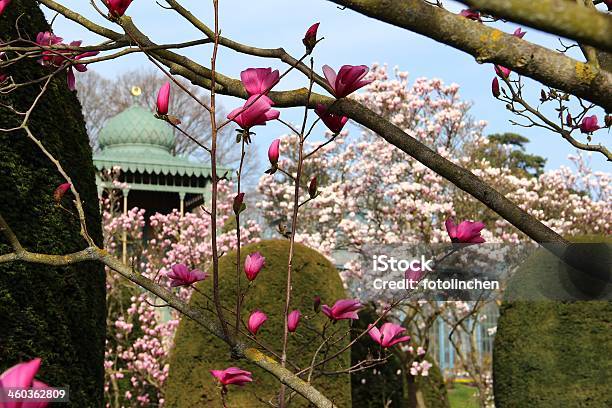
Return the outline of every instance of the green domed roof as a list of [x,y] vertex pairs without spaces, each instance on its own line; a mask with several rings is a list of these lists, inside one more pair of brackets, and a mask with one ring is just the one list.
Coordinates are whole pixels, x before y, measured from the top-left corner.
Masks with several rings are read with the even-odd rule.
[[[175,156],[171,153],[175,145],[175,138],[171,127],[163,121],[155,118],[153,112],[140,106],[132,106],[123,112],[110,119],[99,134],[99,143],[101,150],[94,155],[93,160],[97,169],[101,171],[119,167],[126,172],[203,177],[209,177],[211,172],[207,164],[194,162],[187,157]],[[231,169],[218,168],[219,172],[231,173]]]
[[99,142],[101,150],[106,150],[118,148],[122,150],[136,148],[140,150],[151,150],[151,153],[163,154],[164,153],[170,154],[175,144],[175,138],[172,130],[169,125],[161,120],[155,118],[153,112],[140,106],[133,106],[109,120],[103,129],[99,132]]

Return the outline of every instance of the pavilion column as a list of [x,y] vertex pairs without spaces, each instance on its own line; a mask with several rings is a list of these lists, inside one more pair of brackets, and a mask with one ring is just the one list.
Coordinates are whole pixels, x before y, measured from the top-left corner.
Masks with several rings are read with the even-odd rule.
[[181,217],[183,217],[185,212],[184,201],[185,201],[186,193],[184,192],[179,192],[180,204],[180,213]]
[[[127,233],[125,230],[122,234],[122,260],[124,264],[127,264]],[[127,217],[128,209],[128,197],[130,190],[128,189],[124,189],[122,190],[123,196],[123,215]]]

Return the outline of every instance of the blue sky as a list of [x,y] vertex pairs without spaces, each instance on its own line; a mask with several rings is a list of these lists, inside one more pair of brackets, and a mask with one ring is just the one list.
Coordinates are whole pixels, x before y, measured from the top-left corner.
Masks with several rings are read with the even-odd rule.
[[[427,38],[360,15],[349,10],[340,10],[336,5],[324,0],[220,0],[221,30],[222,34],[238,41],[262,47],[282,47],[295,56],[300,56],[303,51],[301,40],[306,29],[314,22],[321,21],[320,34],[326,38],[316,49],[315,58],[317,69],[326,64],[336,67],[346,64],[358,64],[387,63],[391,68],[395,66],[410,73],[411,80],[421,76],[442,78],[443,82],[460,84],[463,99],[473,102],[472,116],[488,122],[487,133],[514,131],[530,138],[529,151],[547,157],[549,169],[569,164],[567,156],[575,153],[575,149],[557,135],[542,129],[524,129],[513,126],[507,121],[515,116],[507,112],[502,103],[493,99],[490,93],[490,83],[493,76],[492,65],[478,65],[471,56]],[[163,9],[153,0],[134,0],[128,12],[138,27],[156,42],[177,42],[202,38],[199,33],[171,11]],[[222,48],[218,58],[219,71],[236,78],[245,67],[269,66],[284,69],[275,61],[244,56]],[[151,66],[143,56],[132,55],[114,61],[97,64],[93,69],[110,79],[128,69]],[[87,43],[97,43],[100,39],[63,18],[58,18],[54,25],[55,32],[67,40],[82,39]],[[258,130],[257,147],[262,158],[270,141],[287,131],[281,125],[272,124]],[[204,21],[212,25],[212,2],[203,0],[185,0],[181,3]],[[62,4],[102,24],[113,26],[97,15],[87,0],[62,0]],[[527,40],[553,48],[558,47],[557,38],[527,28]],[[202,46],[183,53],[208,66],[212,47]],[[278,87],[289,88],[303,86],[306,82],[302,75],[297,73],[287,77]],[[593,154],[591,158],[592,168],[610,171],[602,155]],[[284,110],[281,115],[294,123],[300,119],[301,111]],[[242,102],[225,96],[221,102],[228,111]],[[517,26],[501,22],[497,27],[511,33]],[[609,133],[600,131],[594,141],[609,141]],[[463,7],[449,1],[449,9],[458,11]],[[539,92],[540,87],[531,87],[534,100]],[[602,120],[602,112],[597,112]]]

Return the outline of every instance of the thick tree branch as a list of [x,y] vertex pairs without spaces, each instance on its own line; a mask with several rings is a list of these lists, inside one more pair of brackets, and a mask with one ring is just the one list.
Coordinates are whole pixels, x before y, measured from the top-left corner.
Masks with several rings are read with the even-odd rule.
[[458,0],[461,2],[479,11],[529,26],[544,31],[571,39],[581,43],[588,44],[607,51],[612,51],[612,16],[598,11],[594,8],[589,8],[574,1],[544,0]]
[[463,51],[473,56],[480,63],[490,62],[504,66],[553,88],[559,89],[592,102],[604,108],[608,111],[612,111],[612,74],[591,64],[583,63],[559,53],[538,45],[532,44],[519,38],[431,5],[421,0],[328,0],[365,15],[423,35]]

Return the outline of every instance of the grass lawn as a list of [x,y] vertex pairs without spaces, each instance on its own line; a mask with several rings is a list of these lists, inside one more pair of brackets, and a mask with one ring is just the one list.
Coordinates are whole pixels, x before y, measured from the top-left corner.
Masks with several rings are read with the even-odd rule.
[[448,390],[448,396],[451,408],[478,408],[478,401],[475,395],[477,389],[463,384],[455,383],[454,388]]

